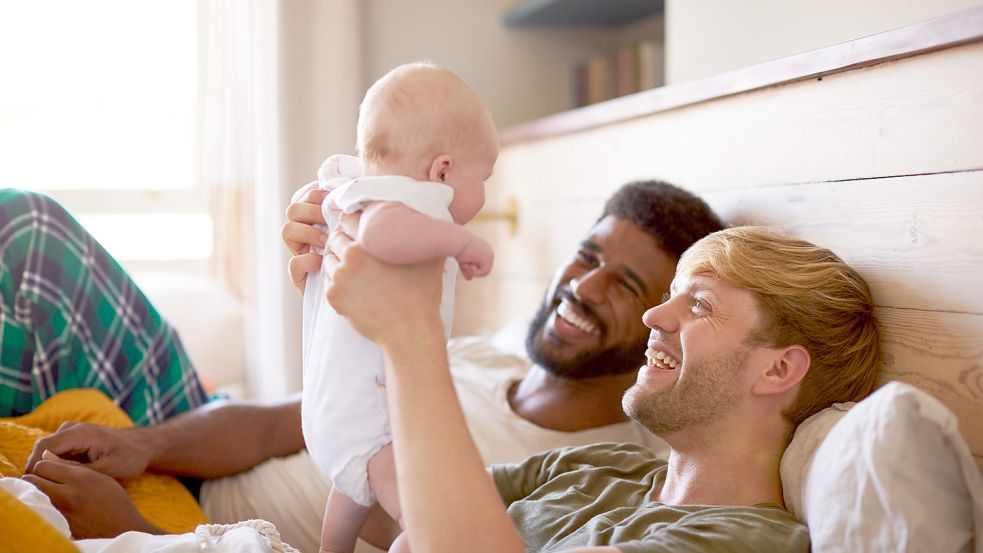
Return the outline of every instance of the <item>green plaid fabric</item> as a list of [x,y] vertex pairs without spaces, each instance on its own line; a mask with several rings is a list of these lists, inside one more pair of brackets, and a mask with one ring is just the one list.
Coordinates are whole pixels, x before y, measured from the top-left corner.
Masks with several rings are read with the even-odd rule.
[[206,395],[175,331],[164,320],[117,262],[57,202],[41,194],[11,189],[0,189],[0,404],[0,417],[23,415],[60,390],[79,388],[97,388],[109,396],[139,425],[153,424],[206,402]]

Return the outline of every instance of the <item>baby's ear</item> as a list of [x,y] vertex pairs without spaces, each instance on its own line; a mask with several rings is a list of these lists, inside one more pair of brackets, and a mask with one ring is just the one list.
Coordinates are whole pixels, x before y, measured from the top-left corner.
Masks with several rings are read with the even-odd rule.
[[429,170],[428,180],[435,182],[445,182],[447,177],[448,172],[452,166],[452,158],[446,154],[441,154],[434,159]]

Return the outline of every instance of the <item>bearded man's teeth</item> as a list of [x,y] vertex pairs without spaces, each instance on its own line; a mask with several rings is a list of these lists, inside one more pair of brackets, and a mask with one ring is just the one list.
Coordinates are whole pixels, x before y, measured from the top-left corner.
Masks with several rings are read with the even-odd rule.
[[588,334],[596,334],[597,330],[596,326],[577,314],[572,310],[567,302],[563,301],[558,305],[556,312],[562,319]]

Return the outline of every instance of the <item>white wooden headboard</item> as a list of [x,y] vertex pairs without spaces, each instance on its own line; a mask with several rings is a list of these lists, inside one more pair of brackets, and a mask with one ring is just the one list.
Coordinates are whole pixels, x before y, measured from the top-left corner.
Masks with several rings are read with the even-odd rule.
[[701,195],[727,222],[768,224],[833,250],[864,275],[874,291],[883,337],[882,379],[907,381],[936,396],[957,413],[963,434],[983,469],[983,7],[893,31],[694,82],[649,91],[551,117],[502,132],[503,147],[489,191],[488,211],[502,210],[511,197],[518,205],[518,231],[512,234],[507,225],[476,223],[473,228],[492,241],[498,255],[492,277],[459,285],[456,333],[480,332],[533,313],[552,274],[596,218],[607,196],[630,179],[660,178]]

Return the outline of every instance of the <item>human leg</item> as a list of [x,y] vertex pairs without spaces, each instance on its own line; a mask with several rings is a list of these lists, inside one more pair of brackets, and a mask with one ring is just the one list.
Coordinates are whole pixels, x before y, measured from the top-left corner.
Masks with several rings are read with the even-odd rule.
[[369,513],[369,506],[362,505],[335,489],[331,489],[325,510],[320,548],[320,553],[350,553],[354,550],[358,535]]
[[377,500],[388,515],[402,527],[403,523],[398,495],[395,464],[392,442],[390,442],[376,453],[368,462],[368,475],[370,487]]
[[99,389],[113,399],[137,425],[153,424],[205,402],[205,393],[175,331],[170,327],[117,262],[57,202],[41,194],[3,188],[0,192],[0,335],[0,416],[16,416],[26,413],[60,390],[87,387]]
[[408,537],[405,532],[400,533],[394,541],[389,549],[389,553],[410,553],[411,549],[410,548]]

